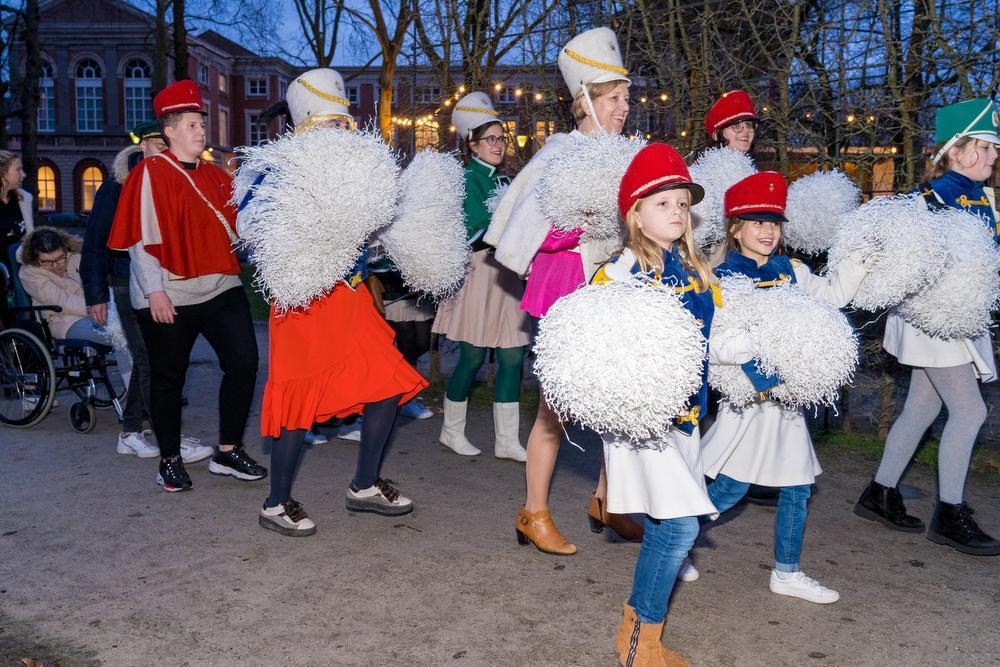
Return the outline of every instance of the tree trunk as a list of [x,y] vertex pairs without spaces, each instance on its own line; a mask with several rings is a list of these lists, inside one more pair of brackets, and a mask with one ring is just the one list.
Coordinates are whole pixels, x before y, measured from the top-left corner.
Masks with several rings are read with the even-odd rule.
[[169,40],[169,27],[167,21],[167,12],[171,0],[156,0],[155,26],[154,35],[153,64],[152,93],[156,94],[167,86],[167,75],[170,49]]
[[390,59],[383,57],[378,79],[379,85],[379,96],[378,119],[379,130],[383,139],[387,144],[392,145],[393,137],[392,111],[393,97],[393,83],[396,66],[395,58]]
[[186,13],[185,8],[186,0],[173,0],[173,44],[174,66],[174,81],[190,79],[187,37],[185,22]]
[[[21,155],[25,176],[22,188],[30,192],[37,192],[38,148],[37,121],[37,110],[39,94],[39,80],[42,65],[39,35],[39,0],[26,0],[24,7],[24,17],[23,40],[26,48],[25,77],[21,92]],[[33,214],[37,217],[38,205],[38,197],[33,200]]]

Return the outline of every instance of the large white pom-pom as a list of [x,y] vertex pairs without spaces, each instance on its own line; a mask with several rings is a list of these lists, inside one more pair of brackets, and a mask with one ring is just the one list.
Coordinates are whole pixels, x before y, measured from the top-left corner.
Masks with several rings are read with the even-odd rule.
[[782,241],[788,246],[807,254],[819,254],[829,249],[841,217],[859,207],[861,191],[848,176],[838,169],[826,172],[816,172],[798,179],[789,186],[785,215],[788,221],[782,228]]
[[470,251],[466,238],[463,207],[464,191],[464,176],[461,164],[452,154],[444,154],[427,150],[417,154],[400,178],[400,196],[397,214],[392,223],[378,232],[376,236],[401,274],[407,286],[413,291],[426,293],[438,298],[444,298],[457,292],[461,287],[468,270]]
[[[318,128],[301,134],[288,134],[267,144],[239,149],[245,160],[238,173],[233,201],[240,205],[249,187],[253,187],[253,197],[239,215],[239,226],[244,244],[251,250],[256,266],[258,284],[281,311],[304,306],[329,291],[350,272],[370,234],[392,221],[398,196],[398,166],[395,154],[375,132],[348,132],[332,128]],[[253,174],[266,174],[260,184],[252,186]]]
[[996,248],[991,230],[980,218],[963,211],[949,208],[935,212],[939,233],[940,252],[948,255],[948,264],[933,283],[905,299],[899,307],[899,313],[908,322],[929,335],[948,340],[974,338],[986,332],[992,324],[992,314],[1000,302],[1000,251]]
[[602,433],[615,433],[636,442],[665,436],[674,418],[687,413],[689,397],[700,388],[706,344],[696,320],[684,307],[672,288],[629,282],[614,282],[609,284],[586,286],[557,301],[540,322],[534,349],[536,356],[534,368],[547,403],[562,420],[573,420]]
[[852,302],[855,307],[872,311],[897,305],[906,297],[919,291],[935,279],[944,268],[947,260],[947,253],[942,252],[944,231],[919,195],[875,198],[843,217],[828,254],[828,265],[833,273],[839,265],[853,254],[875,259]]
[[[796,285],[788,284],[770,288],[755,288],[747,278],[736,276],[721,279],[724,307],[718,310],[712,328],[722,332],[732,327],[745,334],[758,369],[767,375],[777,374],[784,382],[768,392],[771,397],[791,408],[796,408],[832,404],[836,399],[840,387],[850,381],[858,360],[858,343],[853,328],[843,313],[829,302],[809,295]],[[748,380],[737,378],[734,371],[744,372],[739,367],[718,365],[710,368],[709,381],[738,408],[746,405],[753,400],[755,393]]]
[[494,188],[489,197],[485,200],[485,205],[487,209],[491,214],[495,212],[500,202],[509,189],[510,187],[510,183],[504,183]]
[[620,182],[633,158],[647,143],[643,140],[602,132],[580,138],[548,161],[537,185],[539,207],[543,215],[552,226],[568,231],[582,227],[585,238],[606,239],[619,237],[621,227],[618,210],[618,192]]
[[748,154],[724,147],[706,149],[690,167],[690,174],[693,181],[704,188],[705,194],[703,200],[692,208],[693,238],[699,247],[705,247],[726,239],[726,223],[724,213],[724,195],[727,190],[740,181],[756,173],[756,169],[752,159]]

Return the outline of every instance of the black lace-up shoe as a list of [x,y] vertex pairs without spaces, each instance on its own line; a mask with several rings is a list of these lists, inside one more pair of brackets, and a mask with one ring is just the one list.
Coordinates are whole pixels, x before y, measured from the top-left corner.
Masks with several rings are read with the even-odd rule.
[[170,492],[175,492],[184,491],[192,488],[192,482],[185,468],[180,456],[176,456],[169,459],[161,459],[156,480],[158,485],[162,486],[165,491]]
[[909,515],[903,502],[902,496],[896,487],[886,487],[873,480],[861,496],[854,509],[855,514],[869,520],[878,522],[893,530],[914,533],[924,532],[924,523],[919,518]]
[[951,504],[938,501],[926,535],[930,541],[952,547],[962,553],[971,555],[990,556],[1000,555],[1000,542],[983,532],[972,517],[974,510],[965,503]]
[[267,469],[260,465],[245,452],[242,446],[238,446],[229,451],[217,451],[209,464],[209,472],[216,475],[231,476],[242,481],[253,481],[262,479],[267,476]]

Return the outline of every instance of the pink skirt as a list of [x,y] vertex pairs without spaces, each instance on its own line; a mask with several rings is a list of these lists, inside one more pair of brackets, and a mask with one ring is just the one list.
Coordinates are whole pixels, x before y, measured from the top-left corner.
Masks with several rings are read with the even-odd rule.
[[534,317],[543,317],[551,306],[560,298],[575,291],[586,283],[580,252],[573,250],[564,250],[556,253],[539,252],[533,261],[521,305],[522,309]]

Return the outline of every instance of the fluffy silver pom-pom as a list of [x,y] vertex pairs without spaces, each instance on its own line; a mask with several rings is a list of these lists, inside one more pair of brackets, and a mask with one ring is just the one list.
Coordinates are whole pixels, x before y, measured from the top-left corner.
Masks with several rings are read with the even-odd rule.
[[126,352],[131,358],[131,352],[129,348],[118,309],[117,305],[112,294],[107,310],[107,319],[106,324],[102,327],[95,324],[95,328],[106,336],[111,346],[118,352]]
[[985,333],[992,324],[992,314],[1000,302],[1000,252],[995,245],[992,232],[982,219],[963,211],[950,208],[935,212],[939,233],[940,250],[949,257],[947,265],[934,282],[920,291],[906,298],[899,307],[899,313],[906,321],[931,336],[947,340],[973,338]]
[[378,232],[376,236],[412,291],[423,292],[438,298],[445,298],[457,292],[461,288],[468,270],[470,250],[466,240],[463,205],[464,193],[464,176],[461,164],[454,155],[425,150],[417,154],[400,178],[400,196],[397,214],[392,223]]
[[724,195],[728,189],[743,179],[757,172],[752,159],[748,154],[724,147],[706,149],[690,167],[690,174],[693,181],[705,189],[704,199],[692,208],[693,237],[697,245],[703,248],[726,239],[726,223],[724,215]]
[[602,132],[580,138],[554,157],[546,165],[537,187],[539,208],[551,225],[567,231],[583,228],[585,238],[596,239],[618,238],[621,228],[618,210],[618,191],[620,182],[633,158],[647,143],[643,140]]
[[485,205],[487,209],[491,214],[495,212],[500,202],[509,189],[510,187],[510,183],[506,183],[497,186],[486,200]]
[[859,253],[863,258],[875,258],[851,304],[855,307],[871,311],[897,305],[906,297],[924,288],[938,276],[946,265],[947,253],[942,252],[943,231],[933,212],[929,211],[919,194],[902,196],[876,198],[842,217],[828,255],[828,266],[836,267],[854,253]]
[[841,217],[859,207],[861,191],[848,176],[838,169],[826,172],[816,172],[798,179],[789,186],[785,215],[788,220],[782,227],[782,240],[788,246],[807,254],[819,254],[829,249]]
[[700,386],[706,344],[695,318],[684,308],[673,289],[634,282],[614,282],[609,284],[586,286],[557,301],[540,322],[534,348],[536,359],[534,368],[547,404],[564,420],[574,420],[601,433],[614,433],[638,442],[664,436],[674,418],[687,413],[688,399]]
[[[765,374],[777,374],[784,382],[769,391],[770,397],[791,408],[796,408],[832,404],[836,399],[840,387],[850,381],[858,362],[858,343],[853,329],[844,314],[829,302],[809,295],[797,286],[790,284],[765,289],[755,288],[749,279],[736,276],[721,279],[724,307],[718,310],[712,328],[720,332],[733,328],[746,335],[758,369]],[[745,375],[740,379],[734,371],[744,372],[737,366],[711,365],[708,382],[728,398],[734,407],[739,408],[751,402],[756,394]]]
[[319,128],[300,134],[288,134],[267,144],[239,149],[245,159],[237,175],[233,201],[240,205],[256,174],[265,173],[264,181],[253,187],[253,197],[239,215],[239,228],[245,244],[253,254],[257,272],[257,283],[281,311],[304,306],[329,291],[351,270],[370,234],[392,221],[398,197],[398,166],[395,154],[375,132],[349,132],[332,128]]

